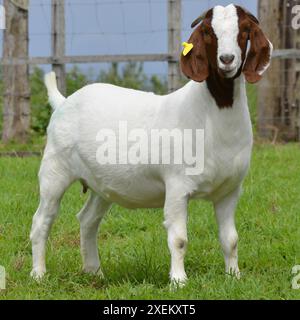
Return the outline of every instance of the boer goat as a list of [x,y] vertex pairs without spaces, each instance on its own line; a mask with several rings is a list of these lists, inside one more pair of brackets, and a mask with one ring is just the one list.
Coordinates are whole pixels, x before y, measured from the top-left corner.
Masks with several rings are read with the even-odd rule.
[[[101,220],[113,203],[129,208],[153,208],[164,207],[165,227],[168,233],[168,244],[171,255],[170,279],[172,283],[184,284],[187,278],[184,267],[184,258],[187,247],[187,207],[190,199],[205,199],[213,202],[219,230],[219,236],[225,260],[226,273],[239,277],[237,245],[238,237],[235,226],[234,215],[242,184],[250,163],[253,136],[246,96],[245,80],[251,83],[259,81],[269,65],[272,53],[272,45],[262,31],[256,18],[242,7],[231,4],[225,7],[218,5],[198,18],[191,26],[195,28],[188,42],[191,47],[181,57],[181,70],[191,80],[183,88],[164,96],[122,88],[107,84],[95,84],[86,86],[67,98],[63,97],[57,89],[55,73],[48,74],[45,79],[50,103],[54,110],[48,129],[48,139],[39,174],[40,188],[40,204],[34,216],[31,234],[33,257],[33,269],[31,275],[38,280],[46,273],[45,258],[45,247],[52,223],[57,215],[61,198],[68,187],[75,181],[81,181],[90,191],[89,199],[77,216],[80,222],[81,244],[84,271],[101,274],[97,243],[97,232]],[[151,130],[166,130],[204,129],[204,147],[203,170],[196,175],[186,174],[187,163],[125,163],[99,163],[97,156],[99,145],[99,130],[105,129],[118,133],[120,121],[126,122],[128,130],[141,129],[150,134]],[[116,149],[116,155],[124,160],[121,149]]]

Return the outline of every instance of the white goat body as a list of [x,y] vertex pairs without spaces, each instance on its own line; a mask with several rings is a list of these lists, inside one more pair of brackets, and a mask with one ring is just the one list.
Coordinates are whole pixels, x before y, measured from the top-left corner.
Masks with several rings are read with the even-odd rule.
[[[219,109],[205,85],[191,81],[181,89],[167,96],[161,96],[104,84],[97,84],[86,86],[63,101],[55,86],[55,82],[46,80],[51,101],[55,110],[52,116],[48,130],[48,140],[40,172],[41,197],[49,198],[53,194],[54,201],[58,201],[68,186],[75,180],[83,180],[92,191],[92,196],[106,203],[117,203],[128,208],[142,208],[165,207],[165,213],[170,208],[171,214],[166,214],[166,228],[173,224],[180,229],[174,232],[185,242],[187,238],[185,228],[180,226],[180,213],[176,213],[181,207],[179,202],[194,198],[201,198],[213,201],[216,205],[232,193],[237,200],[241,183],[249,166],[252,143],[252,132],[246,96],[244,76],[235,80],[234,106],[227,109]],[[97,131],[108,128],[118,132],[119,121],[127,121],[129,130],[136,128],[144,128],[148,133],[152,129],[204,129],[205,143],[204,172],[196,176],[185,174],[185,166],[169,165],[99,165],[95,157],[100,143],[96,141]],[[85,271],[95,271],[100,268],[97,258],[87,256],[85,263]],[[175,271],[171,271],[171,277],[177,281],[184,281],[186,275],[182,270],[176,271],[176,262]],[[32,238],[41,240],[33,231],[39,228],[33,227]],[[37,226],[44,222],[43,216],[37,213],[36,218],[43,220]],[[228,233],[235,234],[234,227],[230,226]],[[93,251],[95,256],[95,249],[83,249],[83,251]],[[234,269],[237,273],[237,266],[229,266]],[[50,74],[47,78],[56,76]],[[84,247],[94,247],[90,244]],[[83,217],[82,212],[78,217]],[[45,268],[41,268],[43,274]]]
[[[224,99],[219,99],[217,84],[209,76],[203,48],[195,46],[191,54],[182,61],[183,70],[188,76],[197,78],[197,82],[209,79],[201,83],[191,81],[178,91],[164,96],[103,84],[95,84],[84,87],[66,99],[58,91],[54,72],[47,75],[45,81],[48,90],[49,100],[54,110],[48,129],[48,139],[39,175],[40,183],[40,205],[34,217],[31,234],[33,253],[33,265],[32,276],[39,279],[46,272],[45,259],[45,247],[50,228],[58,211],[60,200],[68,187],[75,181],[82,181],[90,190],[90,196],[85,205],[78,215],[81,232],[81,248],[85,272],[101,272],[97,244],[97,231],[102,218],[113,202],[128,208],[145,208],[164,207],[165,225],[168,232],[168,244],[171,254],[171,267],[170,276],[172,281],[183,283],[186,279],[184,263],[187,241],[187,209],[189,199],[200,198],[213,202],[219,229],[219,235],[224,255],[226,272],[239,276],[237,256],[237,234],[234,221],[234,214],[242,183],[249,167],[252,145],[252,130],[246,95],[245,78],[252,83],[261,79],[261,68],[264,72],[271,57],[265,59],[254,69],[255,63],[251,59],[260,57],[252,54],[245,64],[245,69],[241,72],[247,39],[245,38],[242,49],[237,42],[240,20],[253,26],[254,34],[259,34],[259,42],[265,55],[271,55],[271,45],[257,25],[255,18],[241,8],[231,5],[225,8],[219,6],[207,13],[206,28],[216,25],[219,20],[226,19],[229,32],[224,32],[215,26],[215,31],[222,41],[222,46],[217,53],[226,66],[219,62],[220,73],[225,75],[220,81],[223,85],[232,84],[233,96],[227,95],[223,87]],[[187,163],[166,165],[148,164],[99,164],[97,153],[100,144],[97,138],[100,129],[118,133],[120,122],[126,122],[128,132],[137,128],[143,129],[150,137],[152,130],[204,130],[204,168],[202,173],[195,175],[186,175]],[[206,42],[208,35],[204,39],[201,26],[192,33],[191,41]],[[236,77],[227,80],[226,78],[236,73]],[[228,56],[231,43],[233,54]],[[225,107],[231,99],[232,105]],[[202,60],[196,60],[203,54]],[[214,77],[219,77],[217,70]]]
[[[174,93],[166,96],[158,96],[153,94],[127,89],[105,84],[95,84],[87,86],[73,94],[61,104],[60,96],[50,95],[50,101],[58,101],[48,129],[48,142],[44,157],[45,161],[59,158],[67,169],[62,173],[74,180],[84,180],[89,187],[108,201],[114,202],[130,208],[150,207],[163,207],[165,198],[165,186],[169,180],[175,182],[181,190],[181,194],[190,198],[197,197],[216,201],[237,187],[243,179],[249,165],[252,142],[252,133],[243,76],[235,81],[235,102],[232,108],[226,109],[219,109],[214,102],[205,85],[191,82],[181,89]],[[118,132],[120,121],[126,121],[129,130],[137,128],[141,128],[150,133],[151,129],[191,129],[195,130],[200,128],[205,130],[205,160],[203,173],[197,176],[186,175],[184,166],[172,165],[164,166],[136,164],[113,165],[109,164],[100,166],[96,158],[97,151],[100,143],[95,140],[100,129],[109,129]]]

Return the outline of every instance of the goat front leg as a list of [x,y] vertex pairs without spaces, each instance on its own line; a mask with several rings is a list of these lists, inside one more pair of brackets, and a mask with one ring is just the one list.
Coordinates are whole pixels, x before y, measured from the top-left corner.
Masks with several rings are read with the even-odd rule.
[[188,201],[187,197],[179,196],[178,197],[178,193],[167,190],[166,195],[164,210],[165,221],[164,225],[167,230],[168,234],[168,246],[170,251],[171,257],[171,266],[170,275],[171,283],[177,285],[182,286],[186,283],[187,278],[184,267],[184,259],[187,247],[187,211]]
[[235,275],[239,280],[240,276],[240,273],[238,265],[238,250],[237,246],[238,242],[238,236],[235,225],[235,211],[240,192],[240,187],[235,190],[220,200],[214,203],[215,212],[219,228],[219,236],[224,256],[225,262],[225,270],[227,274]]

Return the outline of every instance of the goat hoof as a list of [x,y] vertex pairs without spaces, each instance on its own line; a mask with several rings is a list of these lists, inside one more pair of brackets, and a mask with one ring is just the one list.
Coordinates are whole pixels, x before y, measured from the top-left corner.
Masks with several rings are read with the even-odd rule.
[[105,278],[103,273],[101,269],[99,267],[99,269],[96,274],[100,279],[104,279]]
[[83,267],[83,272],[87,274],[89,274],[97,276],[100,278],[104,278],[104,275],[100,267],[85,267],[84,269]]
[[46,271],[42,271],[32,270],[30,274],[31,278],[36,281],[39,282],[41,282],[44,277],[45,273],[46,273]]
[[187,278],[185,275],[184,277],[176,278],[172,278],[171,281],[170,287],[171,291],[175,291],[182,288],[186,285],[187,279]]
[[238,268],[231,268],[233,269],[226,270],[226,276],[231,277],[233,277],[237,279],[238,280],[240,280],[241,276],[241,274]]

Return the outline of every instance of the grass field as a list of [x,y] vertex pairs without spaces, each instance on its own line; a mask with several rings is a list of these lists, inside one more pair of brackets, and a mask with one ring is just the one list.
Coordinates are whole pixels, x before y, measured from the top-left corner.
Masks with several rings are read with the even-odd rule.
[[189,235],[189,246],[186,258],[186,268],[189,278],[187,286],[174,292],[169,290],[168,274],[169,270],[169,256],[166,239],[166,233],[162,225],[163,217],[161,210],[145,210],[131,211],[115,206],[102,222],[99,244],[103,270],[106,277],[103,281],[94,276],[82,274],[79,244],[79,225],[75,216],[84,203],[86,196],[81,195],[81,189],[79,184],[73,186],[64,197],[60,215],[53,228],[49,242],[47,260],[48,274],[43,282],[39,284],[30,279],[29,275],[31,267],[31,248],[29,237],[32,216],[38,204],[38,192],[37,175],[40,159],[36,158],[18,159],[0,158],[0,265],[5,266],[7,273],[7,289],[0,292],[0,299],[300,299],[300,290],[291,289],[292,267],[300,262],[300,145],[292,144],[284,146],[259,145],[254,148],[251,170],[244,184],[244,191],[237,210],[237,225],[239,233],[239,256],[242,279],[238,280],[224,275],[224,264],[217,236],[217,230],[211,204],[202,202],[190,202]]

